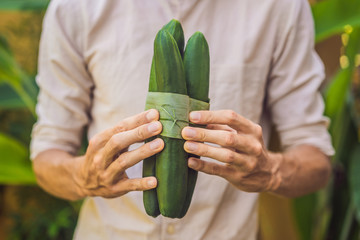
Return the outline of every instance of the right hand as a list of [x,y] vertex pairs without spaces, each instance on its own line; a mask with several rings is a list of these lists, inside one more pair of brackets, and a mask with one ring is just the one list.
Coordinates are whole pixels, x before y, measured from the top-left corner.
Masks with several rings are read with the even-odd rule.
[[85,155],[79,158],[75,179],[82,196],[99,196],[107,198],[112,198],[120,196],[132,191],[142,191],[155,188],[157,184],[156,177],[150,177],[135,179],[129,179],[125,171],[128,168],[134,165],[144,159],[161,151],[164,147],[164,142],[159,138],[147,143],[132,151],[128,151],[128,147],[132,144],[143,141],[151,137],[159,134],[162,130],[162,124],[158,121],[159,113],[153,109],[125,119],[115,126],[100,133],[91,138]]

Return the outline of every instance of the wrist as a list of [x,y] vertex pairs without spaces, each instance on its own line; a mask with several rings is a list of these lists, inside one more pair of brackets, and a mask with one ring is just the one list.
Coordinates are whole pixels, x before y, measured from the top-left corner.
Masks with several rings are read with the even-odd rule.
[[83,163],[85,160],[85,156],[78,156],[73,159],[75,164],[72,172],[72,177],[74,181],[74,186],[76,194],[77,196],[78,194],[79,199],[85,198],[85,197],[89,196],[89,195],[84,187],[84,186],[81,175],[82,175],[81,171]]
[[282,164],[284,160],[284,155],[281,153],[274,153],[270,152],[268,153],[269,159],[272,163],[272,166],[270,172],[271,177],[268,183],[265,191],[271,192],[275,192],[279,189],[281,185],[283,180],[282,175],[280,169]]

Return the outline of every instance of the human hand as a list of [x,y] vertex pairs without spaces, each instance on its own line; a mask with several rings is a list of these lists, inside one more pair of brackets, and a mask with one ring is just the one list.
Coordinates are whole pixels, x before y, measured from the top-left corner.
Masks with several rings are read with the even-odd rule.
[[79,159],[75,173],[75,181],[83,196],[100,196],[108,198],[118,197],[125,194],[130,191],[142,191],[157,187],[157,181],[155,177],[149,177],[137,179],[129,179],[125,170],[142,160],[161,151],[164,146],[164,142],[158,138],[132,151],[128,151],[128,147],[134,143],[141,142],[160,133],[162,129],[162,124],[158,121],[159,113],[153,109],[125,119],[115,126],[100,133],[91,138],[85,155]]
[[[191,127],[185,127],[182,132],[182,136],[186,140],[184,148],[187,152],[200,156],[212,158],[220,162],[212,162],[201,160],[197,158],[190,158],[188,162],[189,167],[208,174],[217,175],[226,179],[240,190],[250,192],[273,191],[280,186],[281,179],[278,173],[281,160],[281,154],[268,153],[264,145],[261,127],[231,110],[221,110],[217,111],[201,111],[191,112],[189,117],[191,122],[203,125],[207,125],[207,129]],[[220,145],[220,147],[211,146],[202,142],[207,142]]]

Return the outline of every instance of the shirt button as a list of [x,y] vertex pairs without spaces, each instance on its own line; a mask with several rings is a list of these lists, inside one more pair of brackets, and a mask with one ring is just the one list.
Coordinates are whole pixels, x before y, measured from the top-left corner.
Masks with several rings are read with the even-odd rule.
[[170,234],[174,234],[175,230],[174,226],[170,224],[169,224],[167,228],[167,233]]

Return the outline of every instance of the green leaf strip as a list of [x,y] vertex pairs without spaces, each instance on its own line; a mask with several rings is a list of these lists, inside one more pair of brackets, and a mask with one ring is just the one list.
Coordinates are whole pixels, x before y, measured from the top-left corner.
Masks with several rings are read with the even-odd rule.
[[172,138],[183,139],[181,135],[181,131],[184,127],[189,126],[189,112],[196,110],[209,110],[209,103],[193,99],[186,95],[174,93],[160,92],[149,92],[147,96],[146,105],[145,109],[158,109],[160,116],[160,121],[163,126],[163,132],[159,135]]

